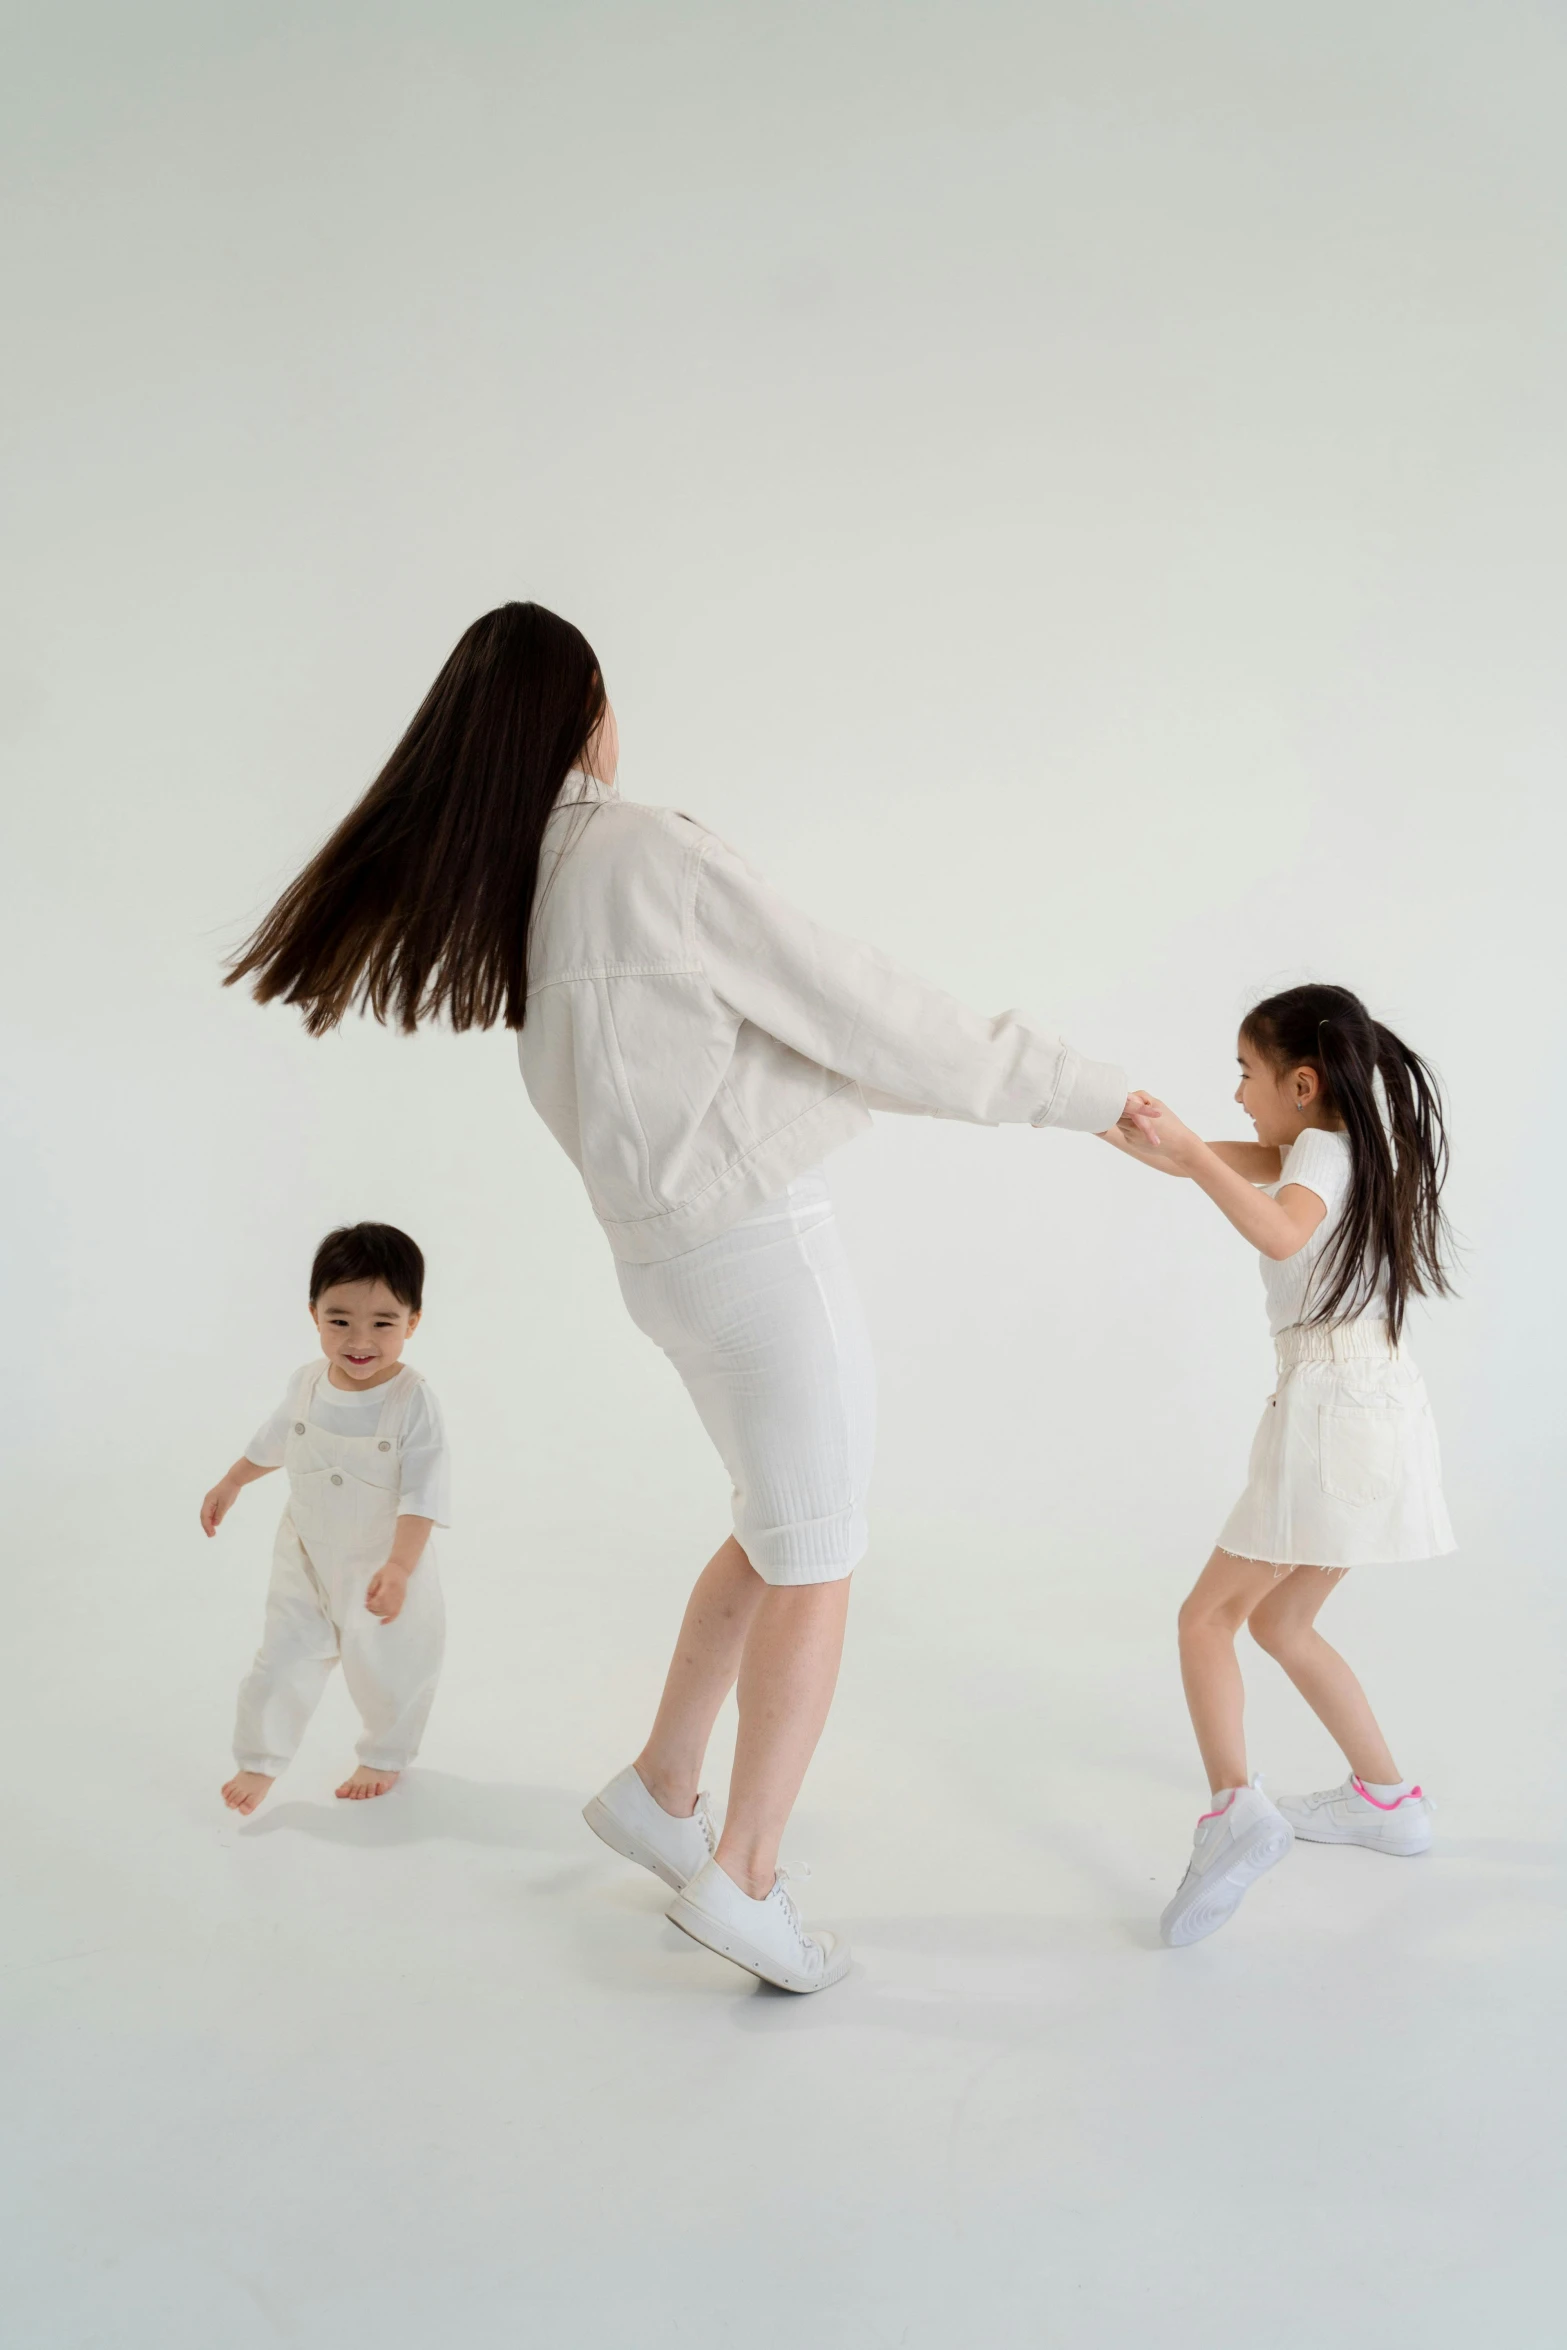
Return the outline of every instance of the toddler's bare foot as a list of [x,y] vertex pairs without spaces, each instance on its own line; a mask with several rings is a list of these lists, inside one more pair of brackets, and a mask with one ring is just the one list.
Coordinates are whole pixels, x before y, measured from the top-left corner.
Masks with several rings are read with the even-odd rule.
[[221,1789],[223,1800],[228,1807],[246,1815],[253,1812],[264,1799],[274,1782],[271,1776],[254,1771],[240,1770]]
[[339,1798],[361,1800],[382,1796],[395,1785],[400,1775],[397,1771],[377,1769],[370,1766],[360,1765],[335,1791]]

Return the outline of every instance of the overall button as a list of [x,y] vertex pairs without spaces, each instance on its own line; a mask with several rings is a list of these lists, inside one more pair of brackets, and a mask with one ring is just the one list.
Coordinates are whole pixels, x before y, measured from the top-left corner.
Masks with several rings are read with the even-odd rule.
[[297,1420],[294,1424],[294,1432],[301,1434],[305,1432],[305,1423]]
[[378,1450],[383,1453],[387,1452],[391,1449],[390,1440],[380,1440],[378,1443]]
[[331,1476],[330,1481],[334,1486],[342,1486],[344,1481],[342,1475],[334,1472]]

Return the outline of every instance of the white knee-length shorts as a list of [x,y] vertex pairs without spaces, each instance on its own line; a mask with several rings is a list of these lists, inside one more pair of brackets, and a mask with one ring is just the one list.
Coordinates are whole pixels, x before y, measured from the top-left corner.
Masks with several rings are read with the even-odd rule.
[[770,1584],[813,1584],[850,1575],[867,1548],[866,1497],[875,1445],[875,1378],[869,1342],[825,1178],[816,1170],[718,1238],[670,1260],[616,1267],[630,1316],[674,1363],[731,1478],[735,1535],[755,1571]]

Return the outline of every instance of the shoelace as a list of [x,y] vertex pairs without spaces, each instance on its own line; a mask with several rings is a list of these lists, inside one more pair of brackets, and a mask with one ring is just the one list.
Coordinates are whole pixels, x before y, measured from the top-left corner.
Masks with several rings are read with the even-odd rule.
[[787,1889],[788,1884],[808,1881],[812,1873],[809,1864],[797,1864],[791,1868],[780,1865],[776,1870],[774,1892],[787,1919],[802,1943],[808,1942],[797,1905]]

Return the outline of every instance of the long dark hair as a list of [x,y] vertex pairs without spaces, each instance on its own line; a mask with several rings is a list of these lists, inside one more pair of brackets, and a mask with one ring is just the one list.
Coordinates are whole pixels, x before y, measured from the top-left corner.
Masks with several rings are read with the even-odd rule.
[[312,1035],[334,1028],[355,1005],[408,1031],[444,1012],[454,1029],[525,1024],[527,945],[544,827],[566,776],[579,761],[605,712],[605,689],[596,655],[578,629],[536,603],[511,602],[487,613],[465,630],[379,777],[267,914],[228,971],[226,986],[252,976],[256,999],[301,1005]]
[[1396,1343],[1411,1296],[1450,1294],[1448,1229],[1439,1200],[1449,1161],[1439,1086],[1428,1065],[1345,988],[1307,984],[1270,997],[1251,1009],[1241,1033],[1277,1070],[1310,1065],[1321,1080],[1324,1107],[1342,1121],[1351,1153],[1351,1179],[1346,1206],[1315,1274],[1309,1324],[1349,1319],[1369,1308],[1385,1283],[1386,1318]]

